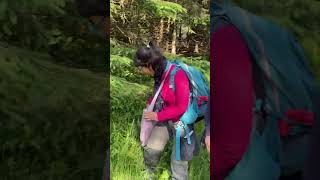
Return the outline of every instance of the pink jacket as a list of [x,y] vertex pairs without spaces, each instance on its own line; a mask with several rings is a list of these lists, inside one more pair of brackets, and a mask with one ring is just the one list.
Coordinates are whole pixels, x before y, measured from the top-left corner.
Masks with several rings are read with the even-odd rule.
[[[173,89],[169,87],[170,81],[170,73],[167,77],[162,88],[161,93],[164,103],[164,107],[161,111],[157,113],[158,119],[158,120],[163,122],[164,121],[172,120],[174,122],[179,121],[180,118],[184,113],[187,109],[188,104],[189,100],[190,91],[189,86],[189,82],[186,74],[183,70],[179,69],[176,73],[174,78],[175,92],[175,94],[173,90]],[[174,69],[174,64],[169,71],[169,73]],[[164,73],[162,77],[162,81],[164,79],[165,73]]]

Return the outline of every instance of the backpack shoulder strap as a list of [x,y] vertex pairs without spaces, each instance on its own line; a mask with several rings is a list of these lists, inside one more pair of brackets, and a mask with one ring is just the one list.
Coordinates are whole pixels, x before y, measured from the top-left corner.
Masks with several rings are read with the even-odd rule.
[[230,21],[226,15],[226,11],[223,6],[219,3],[215,2],[211,2],[211,5],[210,10],[212,11],[211,14],[211,32],[214,32],[221,28],[225,26],[227,26],[231,24]]
[[173,64],[175,65],[174,69],[171,71],[170,75],[170,79],[169,88],[172,88],[175,93],[174,79],[175,75],[176,74],[178,69],[180,68],[178,64],[177,63]]
[[147,110],[147,112],[148,112],[152,111],[154,107],[159,95],[160,95],[162,88],[164,84],[164,82],[166,79],[169,73],[170,68],[171,70],[172,64],[169,64],[168,67],[169,70],[166,72],[165,76],[160,85],[153,98]]

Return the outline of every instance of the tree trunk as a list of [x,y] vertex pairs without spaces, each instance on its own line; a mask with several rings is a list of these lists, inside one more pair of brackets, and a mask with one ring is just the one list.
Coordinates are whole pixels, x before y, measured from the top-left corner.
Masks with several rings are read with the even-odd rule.
[[198,54],[199,52],[199,45],[198,41],[195,41],[195,45],[194,52]]
[[166,31],[168,34],[170,31],[170,26],[171,22],[169,17],[167,24],[168,23]]
[[176,53],[176,45],[177,33],[177,29],[175,21],[173,24],[173,28],[172,41],[171,53],[175,55]]
[[179,23],[179,39],[183,38],[182,37],[182,23]]
[[[174,54],[175,56],[176,52],[176,47],[177,33],[177,26],[176,19],[174,19],[173,24],[173,33],[172,35],[171,54]],[[174,1],[177,3],[177,0]]]
[[164,27],[164,22],[163,18],[161,18],[159,28],[159,32],[157,40],[157,45],[159,46],[163,39]]
[[168,53],[170,46],[170,39],[169,41],[170,28],[171,22],[169,17],[168,19],[166,31],[167,34],[166,43],[165,49]]
[[166,43],[165,49],[168,53],[170,45],[169,43],[169,40],[167,40]]
[[[138,23],[135,25],[139,27],[136,27],[136,31],[135,29],[137,36],[137,40],[135,41],[135,45],[138,46],[140,45],[141,38],[139,25]],[[139,22],[139,21],[141,17],[140,16],[140,9],[137,5],[135,8],[136,8],[136,14],[137,12],[136,16],[138,18],[134,20],[137,22]]]
[[148,20],[150,21],[149,32],[149,37],[148,41],[152,41],[152,40],[156,39],[157,35],[157,28],[155,28],[155,24],[153,20],[152,19]]

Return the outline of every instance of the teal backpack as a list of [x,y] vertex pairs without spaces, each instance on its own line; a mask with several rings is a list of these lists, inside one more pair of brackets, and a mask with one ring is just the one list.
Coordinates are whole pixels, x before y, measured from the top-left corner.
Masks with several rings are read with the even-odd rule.
[[[276,180],[282,175],[289,175],[297,172],[302,171],[307,152],[309,135],[312,125],[307,125],[293,119],[289,119],[285,114],[290,110],[302,109],[314,115],[317,111],[316,102],[319,98],[316,88],[315,80],[310,70],[305,56],[301,47],[292,35],[282,28],[260,17],[254,15],[240,8],[227,3],[219,4],[212,1],[211,8],[211,33],[225,25],[231,24],[237,28],[242,36],[246,43],[252,58],[254,82],[256,102],[255,111],[254,128],[251,138],[251,142],[243,157],[231,172],[226,179],[229,180]],[[291,125],[287,136],[281,137],[278,124],[280,119]]]
[[183,128],[185,132],[188,144],[191,144],[190,136],[190,132],[188,126],[189,125],[195,123],[198,119],[203,118],[207,109],[208,105],[208,99],[210,92],[207,81],[204,76],[200,71],[195,68],[184,63],[178,60],[169,63],[175,64],[175,68],[171,71],[170,76],[170,81],[169,86],[175,91],[174,81],[174,77],[178,69],[182,69],[186,74],[188,78],[189,82],[190,90],[190,97],[189,104],[185,113],[181,116],[180,121],[176,129],[176,159],[179,160],[181,159],[180,154],[180,140]]

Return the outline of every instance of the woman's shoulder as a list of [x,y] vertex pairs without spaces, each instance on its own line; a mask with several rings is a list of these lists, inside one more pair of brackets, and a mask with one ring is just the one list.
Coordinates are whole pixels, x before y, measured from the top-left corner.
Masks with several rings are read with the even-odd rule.
[[225,25],[219,28],[212,33],[212,36],[220,35],[219,36],[223,35],[227,34],[226,35],[230,34],[239,33],[239,31],[234,25],[228,24],[226,25]]
[[187,79],[187,75],[185,71],[183,69],[179,68],[176,70],[175,76],[173,77],[175,77],[175,81],[179,80],[183,80]]
[[173,76],[175,81],[180,80],[184,81],[182,80],[187,79],[187,75],[185,71],[182,69],[178,67],[177,68],[175,64],[172,64],[172,67],[170,68],[168,74],[169,72],[168,77],[169,75],[171,79]]

